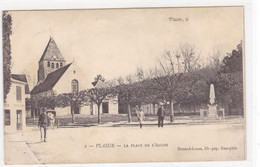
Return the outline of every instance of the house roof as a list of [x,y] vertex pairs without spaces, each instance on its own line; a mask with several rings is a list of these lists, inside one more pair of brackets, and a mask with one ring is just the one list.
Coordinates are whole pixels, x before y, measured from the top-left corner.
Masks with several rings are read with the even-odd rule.
[[25,74],[11,74],[11,78],[13,79],[27,83],[27,79]]
[[92,81],[92,85],[95,87],[98,81],[94,81],[93,83]]
[[53,72],[49,73],[44,81],[38,85],[34,87],[32,91],[31,90],[31,94],[36,94],[47,91],[52,89],[59,80],[67,70],[70,66],[73,63],[71,63],[67,65],[61,68],[60,68]]
[[107,88],[108,86],[106,83],[100,80],[94,82],[92,82],[92,85],[96,88]]
[[25,74],[11,74],[11,78],[15,80],[22,81],[20,82],[25,82],[26,83],[25,86],[25,94],[30,94],[29,85],[28,87],[27,79]]
[[[52,37],[51,37],[41,57],[39,61],[40,63],[42,60],[57,60],[66,62],[65,61],[65,60],[60,51],[57,45]],[[57,57],[54,59],[53,56]]]

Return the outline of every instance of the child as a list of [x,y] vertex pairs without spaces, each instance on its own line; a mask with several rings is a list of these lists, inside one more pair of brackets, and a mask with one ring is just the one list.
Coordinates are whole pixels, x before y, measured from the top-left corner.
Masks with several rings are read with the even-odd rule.
[[144,113],[142,109],[141,108],[139,114],[137,114],[137,116],[140,126],[140,128],[142,128],[144,119],[145,119],[145,117]]

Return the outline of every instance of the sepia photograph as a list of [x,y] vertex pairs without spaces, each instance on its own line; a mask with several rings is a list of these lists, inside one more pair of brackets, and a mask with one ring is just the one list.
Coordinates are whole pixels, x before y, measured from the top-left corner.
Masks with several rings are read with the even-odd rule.
[[59,10],[10,10],[2,12],[2,30],[4,103],[4,164],[9,165],[70,164],[138,163],[169,162],[244,161],[247,157],[246,137],[245,72],[244,64],[245,60],[244,19],[244,7],[240,6],[225,7],[196,7],[146,8]]

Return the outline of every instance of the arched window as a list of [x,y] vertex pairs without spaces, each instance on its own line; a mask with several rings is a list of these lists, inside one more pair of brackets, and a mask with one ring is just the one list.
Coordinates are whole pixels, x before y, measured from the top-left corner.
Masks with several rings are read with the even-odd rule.
[[63,63],[61,61],[60,66],[61,67],[63,67]]
[[54,68],[54,63],[53,64],[52,62],[51,67]]
[[56,68],[59,68],[59,63],[56,63]]
[[50,61],[48,61],[47,66],[50,67]]
[[75,78],[74,81],[73,79],[71,84],[72,88],[72,93],[77,93],[78,91],[78,82]]

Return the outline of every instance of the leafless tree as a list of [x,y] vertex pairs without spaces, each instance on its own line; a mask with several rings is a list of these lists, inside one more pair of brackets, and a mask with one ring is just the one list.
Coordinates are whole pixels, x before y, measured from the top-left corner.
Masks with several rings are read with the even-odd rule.
[[117,81],[119,85],[121,85],[125,83],[125,82],[124,78],[120,76],[120,77],[117,78]]
[[138,68],[137,66],[136,75],[139,82],[144,80],[144,72],[142,66],[139,66]]
[[181,57],[183,60],[184,72],[190,72],[195,70],[199,68],[200,68],[200,64],[198,62],[200,55],[201,51],[198,55],[197,53],[196,55],[195,46],[188,43],[184,44],[180,44],[180,47]]
[[160,66],[162,71],[160,73],[162,72],[164,76],[165,75],[173,75],[175,72],[175,63],[174,56],[172,55],[175,53],[168,50],[161,56],[161,58],[159,60],[159,66]]
[[216,67],[220,66],[222,55],[220,51],[218,50],[213,50],[211,54],[209,54],[210,56],[210,60],[209,65],[212,67]]
[[129,74],[130,75],[127,75],[125,80],[126,82],[126,84],[132,84],[134,81],[133,76]]

